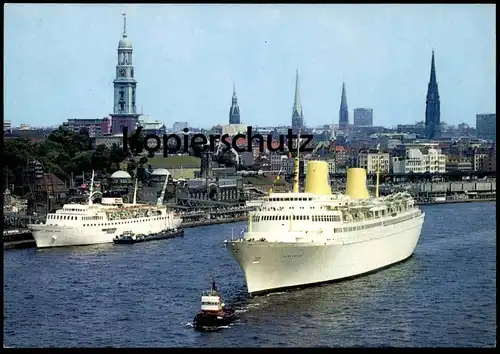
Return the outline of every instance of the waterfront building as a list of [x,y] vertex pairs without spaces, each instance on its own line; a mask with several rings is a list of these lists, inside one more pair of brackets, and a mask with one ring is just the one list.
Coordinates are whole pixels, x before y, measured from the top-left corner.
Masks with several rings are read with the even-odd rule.
[[482,160],[482,171],[495,172],[496,172],[496,153],[486,157]]
[[378,167],[378,163],[380,163],[380,173],[389,173],[389,152],[379,152],[375,149],[364,149],[359,152],[357,157],[358,161],[358,167],[367,170],[367,174],[372,174],[377,172]]
[[354,111],[354,125],[359,127],[363,126],[364,127],[369,127],[373,126],[373,109],[369,108],[355,108]]
[[402,156],[392,156],[390,162],[392,173],[398,174],[421,173],[446,173],[446,155],[444,155],[439,147],[430,145],[432,146],[422,146],[420,147],[416,146],[412,147],[410,146],[406,148]]
[[428,86],[426,101],[425,122],[425,131],[427,139],[434,139],[439,137],[440,129],[440,99],[438,89],[438,85],[436,77],[434,51],[432,51],[431,68],[430,78]]
[[484,162],[485,158],[489,156],[485,151],[482,151],[474,150],[473,155],[472,162],[472,166],[474,171],[484,171]]
[[458,158],[454,156],[447,156],[446,167],[446,172],[457,172],[455,171],[464,172],[468,172],[472,171],[473,167],[471,159],[465,158]]
[[304,124],[303,114],[300,96],[299,75],[298,69],[297,68],[296,75],[296,79],[295,92],[293,108],[292,113],[292,130],[295,134],[296,133],[298,132],[299,128],[303,128]]
[[118,61],[116,67],[116,78],[113,82],[114,86],[114,102],[113,113],[111,114],[112,120],[112,134],[122,133],[124,127],[127,127],[129,132],[133,131],[136,128],[140,114],[137,113],[136,104],[136,88],[137,82],[134,75],[134,68],[132,60],[132,55],[133,51],[132,44],[128,37],[126,30],[126,18],[124,13],[124,24],[122,36],[118,45]]

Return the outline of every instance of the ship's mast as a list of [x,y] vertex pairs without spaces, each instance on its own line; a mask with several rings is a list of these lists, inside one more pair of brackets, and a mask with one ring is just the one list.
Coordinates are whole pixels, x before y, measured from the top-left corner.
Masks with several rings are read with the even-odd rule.
[[377,147],[377,161],[376,180],[376,184],[375,197],[378,198],[379,196],[379,188],[380,170],[380,156],[381,158],[380,149],[380,144],[378,144]]
[[94,183],[94,179],[95,173],[94,175],[94,170],[92,170],[92,174],[90,186],[89,192],[89,196],[88,205],[91,206],[92,206],[92,199]]
[[300,159],[300,129],[299,127],[297,138],[297,152],[296,156],[294,160],[294,173],[293,188],[293,192],[295,193],[299,193],[299,185]]
[[163,203],[164,198],[166,189],[168,182],[168,176],[167,174],[165,181],[160,195],[158,199],[157,200],[157,207],[160,207]]
[[280,176],[283,171],[283,166],[281,166],[279,171],[273,182],[273,183],[270,189],[269,190],[268,194],[270,195],[273,191],[275,184],[280,180]]
[[137,203],[137,193],[138,181],[136,176],[135,182],[133,198],[133,205],[136,205]]

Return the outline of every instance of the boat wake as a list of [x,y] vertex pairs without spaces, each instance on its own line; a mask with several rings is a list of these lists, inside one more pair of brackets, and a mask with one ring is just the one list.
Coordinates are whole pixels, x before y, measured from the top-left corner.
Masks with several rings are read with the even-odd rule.
[[204,333],[211,332],[215,332],[223,329],[227,329],[230,328],[231,324],[230,325],[218,326],[204,326],[206,327],[195,329],[199,332]]
[[284,294],[287,292],[283,291],[280,291],[282,292],[275,292],[267,294],[266,297],[268,297],[278,295]]

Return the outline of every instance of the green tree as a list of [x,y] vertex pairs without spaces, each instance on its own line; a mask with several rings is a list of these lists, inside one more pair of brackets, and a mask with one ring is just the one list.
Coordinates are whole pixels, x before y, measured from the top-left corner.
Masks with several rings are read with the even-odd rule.
[[[76,174],[93,169],[97,172],[110,172],[119,169],[119,164],[124,160],[125,156],[123,149],[115,145],[110,149],[103,145],[99,146],[92,152],[92,140],[87,129],[81,129],[78,133],[61,126],[47,137],[45,141],[34,143],[24,139],[13,139],[5,141],[3,159],[5,167],[5,175],[9,182],[19,185],[23,185],[23,173],[29,161],[36,159],[43,164],[44,172],[50,172],[64,180],[68,180],[72,172]],[[139,135],[144,133],[139,131]]]
[[123,148],[119,147],[115,144],[113,144],[110,150],[110,165],[113,169],[118,170],[120,169],[120,163],[124,161],[125,157],[125,154]]
[[92,155],[91,161],[92,163],[92,168],[95,170],[102,171],[106,171],[109,169],[110,165],[110,150],[104,145],[100,145],[96,147],[96,149]]

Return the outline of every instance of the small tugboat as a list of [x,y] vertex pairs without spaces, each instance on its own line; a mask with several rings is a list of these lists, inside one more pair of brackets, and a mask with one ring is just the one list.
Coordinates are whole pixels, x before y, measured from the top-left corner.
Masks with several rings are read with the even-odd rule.
[[124,232],[122,235],[117,236],[112,240],[116,244],[132,244],[142,242],[157,240],[179,237],[184,235],[184,229],[177,229],[164,230],[156,234],[146,235],[136,235],[129,231]]
[[184,230],[179,228],[180,229],[174,228],[176,229],[164,230],[159,233],[146,236],[146,241],[158,240],[184,236]]
[[201,295],[201,310],[195,317],[193,321],[193,327],[199,331],[216,329],[222,326],[226,326],[236,319],[236,314],[234,310],[226,308],[224,303],[222,303],[220,295],[216,287],[215,280],[212,280],[212,290]]
[[137,235],[133,233],[130,231],[126,231],[121,235],[116,236],[113,240],[114,243],[119,244],[131,244],[139,242],[144,242],[145,240],[145,236],[143,235]]

